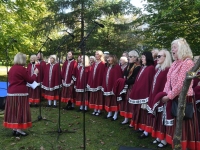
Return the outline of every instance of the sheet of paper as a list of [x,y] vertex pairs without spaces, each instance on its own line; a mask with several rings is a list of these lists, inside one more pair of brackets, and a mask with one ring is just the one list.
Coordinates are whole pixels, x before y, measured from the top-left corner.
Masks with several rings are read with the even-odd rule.
[[35,81],[31,84],[29,83],[27,83],[27,86],[32,87],[30,88],[34,89],[40,84]]

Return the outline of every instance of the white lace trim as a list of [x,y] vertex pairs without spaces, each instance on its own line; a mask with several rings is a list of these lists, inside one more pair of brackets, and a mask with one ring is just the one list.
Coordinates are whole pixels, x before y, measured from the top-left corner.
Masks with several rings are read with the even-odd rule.
[[120,97],[117,97],[117,101],[121,101],[122,99],[121,95]]
[[58,89],[62,87],[62,85],[55,86],[52,88],[47,87],[43,85],[42,84],[42,88],[48,91],[52,91]]
[[65,87],[68,87],[72,85],[72,83],[67,84],[65,83],[61,84]]
[[18,93],[10,94],[12,93],[7,93],[7,96],[28,96],[30,94],[26,93]]
[[134,104],[143,104],[148,102],[148,97],[144,99],[138,99],[136,100],[129,98],[129,103]]
[[95,92],[102,89],[102,86],[98,86],[97,88],[90,88],[90,87],[87,83],[87,87],[88,91]]
[[196,104],[200,103],[200,100],[196,100]]

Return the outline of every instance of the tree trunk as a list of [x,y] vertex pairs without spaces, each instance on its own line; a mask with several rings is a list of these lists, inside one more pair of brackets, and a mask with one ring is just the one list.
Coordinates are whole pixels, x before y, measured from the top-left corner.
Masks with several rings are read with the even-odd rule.
[[[85,7],[84,4],[84,0],[82,0],[81,5],[81,40],[79,41],[82,41],[84,37],[84,11]],[[81,54],[83,54],[84,49],[85,45],[85,42],[81,48]]]
[[178,108],[177,112],[176,125],[174,137],[174,150],[180,150],[181,148],[182,132],[182,124],[185,110],[186,102],[186,98],[189,87],[193,78],[195,78],[195,74],[194,76],[189,73],[194,72],[195,72],[199,69],[200,65],[200,58],[195,65],[186,75],[186,77],[183,84],[183,87],[178,100]]

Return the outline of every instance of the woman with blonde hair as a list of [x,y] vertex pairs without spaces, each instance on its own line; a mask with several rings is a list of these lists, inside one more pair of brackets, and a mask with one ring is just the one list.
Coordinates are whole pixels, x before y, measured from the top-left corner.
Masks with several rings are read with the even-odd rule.
[[7,96],[5,108],[5,113],[3,125],[4,127],[13,129],[13,135],[21,136],[25,136],[28,134],[24,132],[20,129],[26,129],[32,126],[30,108],[28,98],[28,89],[26,85],[27,81],[29,83],[33,83],[36,78],[38,73],[38,69],[33,70],[33,75],[31,76],[28,74],[26,69],[24,66],[26,63],[26,55],[22,53],[17,53],[14,58],[14,64],[10,69],[8,73],[8,79],[9,83]]
[[[89,57],[86,55],[81,57],[81,60],[80,65],[78,70],[77,68],[76,79],[76,84],[75,88],[76,94],[76,105],[80,107],[78,111],[87,111],[89,102],[88,92],[86,88],[88,80],[88,78],[90,71],[90,67],[91,69],[90,64]],[[85,64],[84,62],[85,59]]]
[[157,61],[156,72],[153,79],[153,84],[152,84],[150,93],[148,101],[147,110],[149,115],[147,116],[147,120],[145,126],[143,134],[139,137],[142,138],[143,138],[147,137],[148,133],[152,133],[152,137],[156,137],[157,139],[154,141],[153,142],[154,144],[158,143],[162,140],[164,139],[165,131],[165,126],[162,125],[162,115],[163,103],[159,101],[155,101],[155,97],[158,93],[163,91],[167,78],[167,74],[171,65],[172,61],[169,51],[162,49],[164,50],[159,51],[157,57]]
[[92,114],[98,116],[100,115],[101,111],[104,107],[103,95],[101,90],[102,88],[103,77],[105,68],[104,57],[103,52],[101,51],[96,51],[95,55],[96,61],[94,65],[91,68],[87,85],[87,88],[90,93],[89,102],[89,107],[94,110]]
[[[48,100],[48,102],[47,107],[51,107],[55,108],[57,107],[56,102],[58,99],[59,101],[59,89],[62,85],[61,84],[61,78],[59,62],[58,64],[56,60],[56,55],[50,55],[50,63],[48,64],[47,65],[44,72],[44,77],[45,75],[42,85],[43,90],[44,88],[44,98]],[[52,102],[53,100],[53,104],[52,106]]]
[[[40,103],[40,88],[39,84],[40,86],[39,79],[40,75],[39,73],[37,79],[36,77],[36,81],[38,85],[35,89],[34,89],[29,86],[29,84],[27,84],[29,93],[29,101],[31,107],[33,103],[37,108],[39,101]],[[35,69],[38,68],[36,69],[40,70],[40,67],[38,62],[37,57],[36,55],[31,55],[30,58],[30,62],[27,67],[28,74],[31,76],[33,75]]]
[[77,68],[77,61],[74,59],[72,51],[69,51],[67,54],[67,58],[62,67],[62,73],[61,71],[62,78],[62,82],[63,86],[61,96],[61,102],[66,103],[66,107],[64,109],[68,110],[72,110],[74,109],[75,99],[75,93],[74,84],[76,80],[75,81],[75,76]]
[[91,67],[96,61],[96,58],[94,56],[90,56],[90,63]]
[[[176,117],[171,115],[171,109],[172,101],[178,101],[178,98],[181,92],[183,85],[183,83],[186,77],[186,73],[194,66],[194,63],[192,59],[193,57],[192,51],[191,51],[190,47],[185,39],[181,38],[174,40],[171,44],[171,51],[174,61],[171,66],[167,75],[167,81],[164,88],[164,92],[159,94],[159,95],[158,99],[162,99],[162,103],[163,101],[165,108],[164,106],[163,115],[164,124],[166,127],[166,132],[165,139],[160,141],[162,142],[157,146],[159,147],[163,147],[168,143],[173,145],[173,141],[175,128]],[[184,150],[188,148],[189,149],[197,150],[200,145],[199,139],[198,120],[197,122],[196,107],[193,98],[194,93],[192,88],[193,82],[192,82],[188,90],[186,98],[186,102],[191,102],[193,105],[194,112],[192,118],[190,119],[184,119],[182,122],[182,136],[181,141],[182,149]]]
[[115,112],[112,119],[113,121],[117,120],[118,116],[119,106],[117,102],[117,98],[115,94],[114,96],[113,89],[114,85],[117,80],[117,79],[122,78],[122,71],[119,65],[118,64],[117,57],[114,55],[109,54],[108,59],[108,68],[107,66],[104,72],[104,76],[103,78],[102,89],[103,93],[105,102],[105,109],[108,113],[106,118],[108,118],[112,117],[112,112]]

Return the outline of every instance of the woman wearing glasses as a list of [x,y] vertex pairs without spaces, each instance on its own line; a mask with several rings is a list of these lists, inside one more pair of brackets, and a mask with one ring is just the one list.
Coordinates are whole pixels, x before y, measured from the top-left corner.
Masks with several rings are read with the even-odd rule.
[[124,76],[123,74],[125,81],[125,85],[129,87],[128,88],[127,91],[125,95],[122,95],[122,97],[124,97],[120,102],[120,115],[124,117],[124,121],[120,123],[123,125],[123,124],[127,124],[132,117],[132,106],[128,101],[130,93],[130,92],[135,81],[137,75],[141,67],[140,66],[138,62],[138,57],[139,57],[138,53],[134,50],[133,50],[128,53],[129,56],[128,57],[129,63],[127,67],[124,71]]
[[[142,132],[145,128],[145,126],[147,118],[147,110],[146,108],[148,100],[150,94],[151,86],[152,84],[155,71],[154,62],[151,52],[147,51],[142,53],[142,59],[141,57],[142,63],[142,67],[136,78],[134,85],[133,85],[129,99],[129,103],[133,105],[133,107],[132,112],[133,110],[132,116],[132,120],[131,125],[134,126],[137,131],[138,132]],[[148,133],[144,135],[148,137]]]
[[[194,66],[194,63],[192,59],[193,55],[189,45],[188,44],[185,39],[181,38],[180,39],[174,40],[171,45],[171,50],[173,59],[175,60],[171,66],[167,75],[167,81],[165,85],[164,92],[163,96],[161,97],[163,104],[164,102],[166,107],[163,111],[163,114],[166,114],[163,119],[164,119],[164,123],[166,127],[166,131],[165,140],[161,140],[161,145],[158,147],[163,147],[168,143],[173,145],[173,141],[175,129],[175,124],[176,120],[177,119],[172,116],[171,115],[171,109],[172,101],[178,100],[179,95],[181,92],[183,85],[183,81],[184,81],[186,77],[186,73]],[[195,150],[200,149],[197,147],[200,147],[199,136],[198,124],[196,112],[196,107],[193,98],[194,93],[192,88],[193,82],[192,82],[189,88],[187,93],[186,102],[192,102],[193,104],[194,111],[193,116],[191,119],[183,120],[182,123],[182,138],[181,140],[182,150],[189,149]]]
[[157,61],[156,72],[154,76],[153,83],[151,87],[150,95],[149,96],[147,108],[148,112],[150,115],[147,116],[147,120],[145,128],[145,130],[141,136],[139,137],[142,138],[148,137],[144,135],[147,133],[152,133],[152,137],[156,137],[157,139],[154,141],[153,142],[154,144],[158,143],[162,140],[164,139],[165,132],[165,128],[162,124],[162,115],[163,103],[159,101],[155,101],[155,99],[154,99],[157,94],[158,93],[163,91],[165,84],[167,80],[167,74],[171,65],[172,62],[171,57],[169,51],[165,50],[161,50],[158,54],[157,57]]

